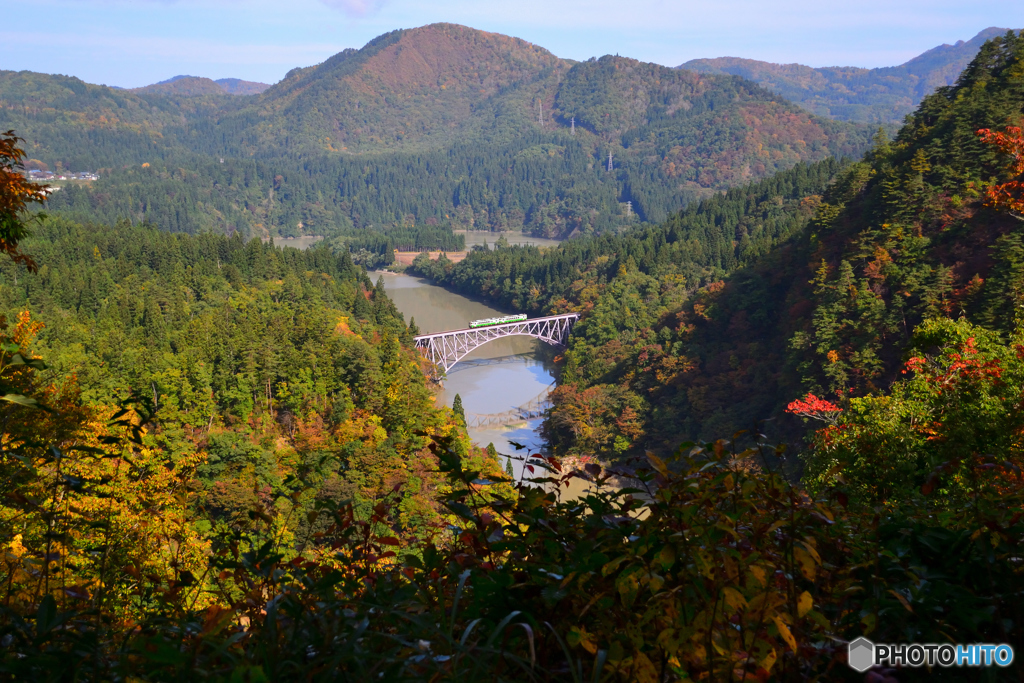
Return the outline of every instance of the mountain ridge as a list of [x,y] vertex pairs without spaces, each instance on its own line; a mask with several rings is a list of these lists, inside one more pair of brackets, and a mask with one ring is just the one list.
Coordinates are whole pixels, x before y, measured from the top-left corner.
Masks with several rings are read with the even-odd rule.
[[952,85],[986,40],[1005,33],[1011,29],[988,27],[968,40],[937,46],[897,66],[869,69],[860,67],[836,66],[814,68],[797,63],[783,64],[733,57],[705,58],[688,61],[676,68],[710,74],[733,74],[752,80],[816,114],[840,120],[896,125],[914,109],[919,101],[938,87]]
[[271,87],[269,84],[234,78],[213,79],[188,75],[178,75],[157,83],[137,88],[125,89],[133,92],[183,96],[194,96],[226,94],[235,95],[256,95]]
[[252,97],[226,97],[209,78],[184,77],[140,91],[121,91],[41,74],[0,72],[0,102],[26,140],[29,157],[51,166],[104,170],[98,182],[56,193],[50,207],[89,220],[150,220],[169,229],[235,231],[258,235],[335,234],[366,228],[445,225],[506,230],[526,229],[546,236],[564,236],[620,228],[636,221],[659,221],[693,200],[812,160],[860,154],[869,143],[869,127],[819,118],[752,82],[732,75],[700,75],[613,55],[574,63],[526,41],[448,23],[384,33],[359,50],[344,50],[318,65],[294,69],[280,82]]

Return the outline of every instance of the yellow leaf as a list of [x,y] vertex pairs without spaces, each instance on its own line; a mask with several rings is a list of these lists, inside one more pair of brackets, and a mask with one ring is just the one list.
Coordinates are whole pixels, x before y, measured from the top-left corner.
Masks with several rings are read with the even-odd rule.
[[772,620],[775,624],[778,630],[780,635],[790,647],[794,653],[797,651],[797,642],[786,624],[782,622],[779,618],[772,616]]
[[813,599],[809,592],[805,591],[798,597],[798,616],[802,617],[808,613],[813,607]]
[[800,541],[800,543],[814,559],[818,565],[822,564],[821,558],[814,546],[813,538],[808,541]]
[[602,576],[608,576],[617,569],[620,564],[628,558],[623,555],[609,562],[602,567]]
[[723,596],[727,605],[733,609],[733,611],[737,611],[746,607],[747,601],[738,591],[730,587],[723,588]]
[[913,613],[912,607],[905,597],[901,594],[893,590],[889,590],[890,594],[897,598],[907,611]]
[[666,477],[668,476],[668,470],[666,464],[651,451],[647,451],[646,456],[648,460],[658,473]]
[[661,549],[657,557],[657,560],[661,565],[663,569],[667,569],[672,566],[675,560],[675,550],[670,546],[666,546]]
[[794,547],[794,558],[798,565],[801,574],[807,579],[813,581],[816,575],[816,565],[814,559],[807,550],[800,546]]
[[577,627],[573,626],[570,630],[567,639],[571,646],[579,645],[591,654],[596,654],[597,650],[597,646],[593,638],[592,634],[588,633],[583,626]]
[[777,660],[777,656],[776,652],[774,648],[772,648],[768,655],[760,662],[760,667],[769,672]]
[[729,526],[723,522],[719,522],[715,524],[715,528],[717,528],[728,533],[738,540],[740,539],[740,535],[736,531],[735,529]]
[[639,589],[639,583],[637,579],[637,574],[634,573],[624,577],[620,576],[616,581],[616,586],[620,595],[620,599],[625,607],[630,607],[636,599]]
[[656,669],[648,657],[643,652],[636,652],[634,656],[634,663],[632,680],[638,683],[659,683],[659,677]]
[[762,587],[767,585],[766,578],[766,573],[764,568],[756,565],[751,565],[748,569],[750,573],[754,578]]

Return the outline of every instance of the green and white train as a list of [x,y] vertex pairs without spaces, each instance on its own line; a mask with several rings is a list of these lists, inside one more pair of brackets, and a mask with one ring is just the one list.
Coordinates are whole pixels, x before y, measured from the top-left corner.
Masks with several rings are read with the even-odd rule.
[[522,322],[528,319],[526,314],[517,314],[511,315],[484,319],[469,322],[469,328],[478,328],[510,323]]

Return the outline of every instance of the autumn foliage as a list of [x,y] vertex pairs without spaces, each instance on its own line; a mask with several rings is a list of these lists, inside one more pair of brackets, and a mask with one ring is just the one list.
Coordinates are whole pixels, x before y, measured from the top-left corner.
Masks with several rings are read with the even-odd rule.
[[[915,350],[905,364],[901,377],[887,393],[847,399],[845,411],[835,413],[831,424],[813,435],[813,449],[807,456],[806,481],[819,490],[841,483],[850,494],[872,504],[903,505],[910,491],[920,490],[956,506],[984,492],[982,500],[998,498],[998,491],[1007,486],[1019,487],[1024,455],[1021,438],[1024,433],[1024,392],[1024,340],[1018,334],[1007,344],[985,329],[971,325],[968,321],[929,320],[917,330]],[[976,475],[984,470],[996,478],[978,479]]]
[[20,140],[13,131],[0,134],[0,250],[16,261],[25,265],[31,270],[35,269],[34,261],[28,256],[19,251],[18,243],[28,235],[27,222],[23,214],[32,204],[41,204],[45,199],[45,188],[30,181],[20,173],[25,155],[19,144]]
[[982,142],[993,146],[1009,158],[1007,173],[1013,179],[1006,182],[990,185],[986,191],[987,204],[995,208],[1007,211],[1019,216],[1024,213],[1024,183],[1021,179],[1024,175],[1024,136],[1020,127],[1008,126],[1001,132],[984,129],[979,130],[978,134]]
[[837,413],[841,412],[842,408],[826,400],[819,398],[812,393],[808,393],[804,399],[797,399],[787,405],[786,412],[802,417],[810,418],[825,421],[834,421]]

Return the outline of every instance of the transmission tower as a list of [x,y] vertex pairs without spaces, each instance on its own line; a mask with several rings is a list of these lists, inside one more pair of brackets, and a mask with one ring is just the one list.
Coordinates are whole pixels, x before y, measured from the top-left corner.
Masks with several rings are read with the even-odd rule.
[[610,151],[608,156],[607,171],[610,172],[613,170],[613,155],[611,151]]
[[539,99],[538,102],[538,120],[539,124],[542,129],[544,128],[543,114],[542,109],[542,99]]
[[627,212],[627,218],[631,218],[632,214],[632,208],[631,204],[632,204],[631,200],[627,200],[626,204]]
[[574,116],[571,119],[571,134],[573,137],[575,133]]

